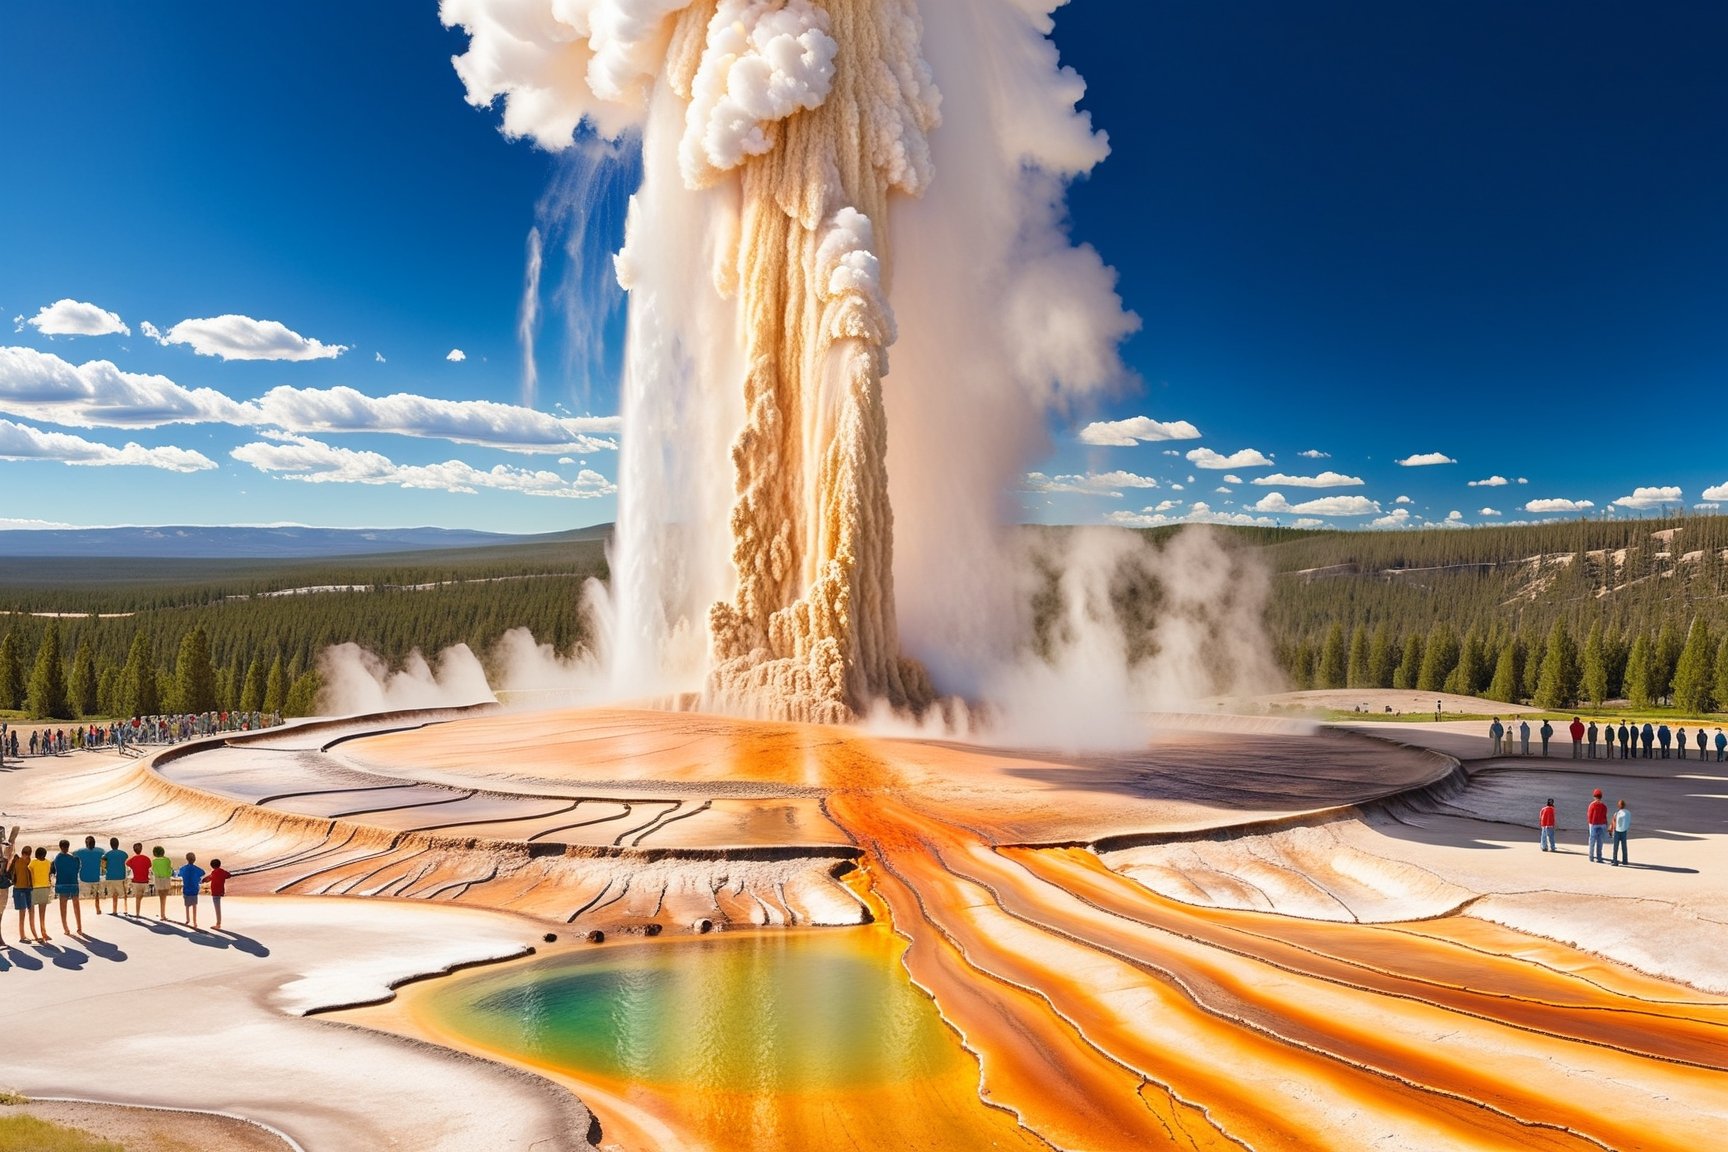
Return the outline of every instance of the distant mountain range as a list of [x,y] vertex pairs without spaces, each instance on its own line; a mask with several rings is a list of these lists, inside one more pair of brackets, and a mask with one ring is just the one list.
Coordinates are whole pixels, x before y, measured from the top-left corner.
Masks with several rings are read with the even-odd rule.
[[523,535],[425,527],[381,529],[349,529],[290,526],[279,527],[147,526],[78,529],[0,530],[0,557],[297,558],[333,557],[522,544],[540,544],[602,539],[610,535],[612,526],[607,524],[565,532]]

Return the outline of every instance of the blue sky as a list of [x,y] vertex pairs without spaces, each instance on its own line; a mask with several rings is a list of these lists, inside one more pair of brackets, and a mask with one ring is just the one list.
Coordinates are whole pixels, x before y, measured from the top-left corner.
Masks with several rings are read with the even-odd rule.
[[[1051,451],[1026,484],[1028,519],[1131,523],[1209,515],[1348,526],[1495,521],[1689,507],[1728,495],[1723,382],[1728,368],[1728,96],[1728,9],[1713,4],[1499,3],[1075,2],[1057,15],[1057,46],[1089,82],[1085,106],[1110,137],[1113,155],[1070,194],[1073,231],[1118,269],[1122,296],[1144,325],[1123,349],[1141,389],[1051,421]],[[0,92],[10,110],[0,204],[0,519],[58,524],[295,522],[335,526],[435,525],[543,532],[611,519],[619,432],[609,364],[575,354],[553,295],[564,274],[562,246],[548,244],[531,410],[517,333],[529,229],[563,161],[498,135],[496,115],[469,107],[449,60],[467,41],[438,23],[433,4],[9,5],[0,17]]]

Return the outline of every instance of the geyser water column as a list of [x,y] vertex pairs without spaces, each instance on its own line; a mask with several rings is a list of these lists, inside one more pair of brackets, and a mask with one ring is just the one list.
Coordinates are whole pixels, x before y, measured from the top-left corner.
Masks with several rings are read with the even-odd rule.
[[667,83],[689,102],[680,148],[682,178],[694,190],[735,178],[739,184],[737,261],[717,269],[721,294],[737,298],[743,347],[745,423],[732,448],[737,494],[730,516],[736,591],[708,615],[715,659],[711,689],[720,705],[806,720],[843,720],[881,698],[898,707],[923,705],[931,695],[920,670],[900,659],[894,607],[891,512],[886,471],[887,434],[881,384],[895,324],[886,299],[885,223],[890,192],[919,193],[930,177],[925,133],[936,123],[937,94],[918,51],[919,19],[913,0],[788,0],[784,5],[738,0],[695,4],[678,17],[666,71]]
[[[1055,60],[1049,15],[1059,0],[442,0],[441,19],[471,33],[470,49],[454,61],[474,104],[504,100],[503,131],[563,149],[578,131],[640,139],[642,176],[615,266],[629,295],[619,513],[605,631],[617,690],[635,696],[704,691],[710,704],[762,717],[844,720],[881,702],[916,710],[934,696],[922,666],[902,656],[904,642],[941,666],[945,691],[975,694],[1028,633],[1005,525],[1015,518],[1007,498],[1045,441],[1044,412],[1123,379],[1115,346],[1138,322],[1121,310],[1112,273],[1090,249],[1066,241],[1061,189],[1107,150],[1076,105],[1084,86]],[[888,474],[890,426],[895,429],[902,540],[899,558]],[[883,388],[897,334],[892,299],[917,337],[899,348],[886,411]],[[913,283],[892,285],[896,227]],[[895,572],[909,611],[910,641],[899,635]],[[956,85],[954,127],[936,82]]]

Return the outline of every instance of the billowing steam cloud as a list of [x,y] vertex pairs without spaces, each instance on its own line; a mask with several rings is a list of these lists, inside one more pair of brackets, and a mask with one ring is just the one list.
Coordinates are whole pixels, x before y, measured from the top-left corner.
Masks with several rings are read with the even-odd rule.
[[[1013,676],[1034,625],[1023,586],[1027,558],[1013,531],[1012,491],[1045,444],[1046,415],[1130,383],[1116,349],[1139,324],[1118,299],[1113,270],[1066,234],[1065,185],[1104,159],[1108,143],[1077,107],[1085,86],[1048,39],[1059,0],[443,0],[440,17],[472,38],[455,66],[476,106],[503,100],[503,130],[556,150],[593,137],[640,142],[641,173],[616,271],[630,298],[621,409],[626,427],[610,603],[604,606],[618,690],[639,694],[700,690],[724,706],[817,720],[858,714],[880,701],[917,707],[931,697],[927,668],[943,693],[1022,695]],[[1192,545],[1132,557],[1138,541],[1114,535],[1070,555],[1061,586],[1080,604],[1124,565],[1157,569],[1173,604],[1187,604],[1177,589],[1240,578],[1235,561]],[[1177,652],[1192,651],[1188,624],[1171,624],[1151,665],[1120,652],[1125,705],[1204,678],[1174,671]],[[1076,607],[1065,641],[1042,653],[1050,669],[1089,644],[1090,615]]]

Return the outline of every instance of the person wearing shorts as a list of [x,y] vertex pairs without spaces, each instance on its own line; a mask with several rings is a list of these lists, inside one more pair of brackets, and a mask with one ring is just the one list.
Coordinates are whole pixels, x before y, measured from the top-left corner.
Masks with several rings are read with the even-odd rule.
[[29,944],[33,939],[26,921],[32,906],[32,889],[31,850],[27,845],[18,849],[7,864],[12,882],[12,905],[18,915],[20,944]]
[[38,846],[34,850],[30,865],[32,878],[31,897],[31,912],[36,941],[43,943],[51,938],[46,929],[46,911],[53,898],[53,884],[52,873],[46,847]]
[[152,848],[151,871],[152,887],[159,900],[159,920],[166,920],[166,904],[167,898],[173,887],[173,867],[162,846],[158,845]]
[[126,859],[129,891],[134,900],[134,916],[141,916],[141,900],[152,890],[152,858],[143,854],[143,844],[135,843],[132,847],[132,855]]
[[79,883],[82,896],[94,902],[96,915],[101,915],[100,900],[105,888],[102,877],[103,851],[96,846],[96,839],[92,834],[85,838],[84,846],[72,852],[79,862]]
[[[63,933],[70,935],[83,935],[80,898],[81,891],[80,870],[81,864],[79,858],[71,853],[69,840],[61,840],[59,844],[59,850],[51,863],[55,896],[57,897]],[[67,915],[68,903],[70,903],[77,926],[75,932],[69,925]]]
[[214,859],[210,862],[212,866],[208,878],[209,891],[215,918],[214,928],[219,931],[222,926],[222,900],[225,893],[225,882],[232,874],[224,869],[220,859]]
[[118,915],[121,900],[128,894],[127,873],[127,853],[120,848],[120,843],[117,837],[110,837],[109,848],[103,855],[104,871],[103,891],[111,900],[110,915]]
[[194,930],[198,929],[197,918],[198,902],[201,886],[206,874],[205,870],[197,865],[194,852],[187,852],[185,860],[185,864],[175,871],[175,876],[182,882],[186,925]]

